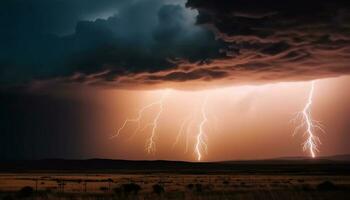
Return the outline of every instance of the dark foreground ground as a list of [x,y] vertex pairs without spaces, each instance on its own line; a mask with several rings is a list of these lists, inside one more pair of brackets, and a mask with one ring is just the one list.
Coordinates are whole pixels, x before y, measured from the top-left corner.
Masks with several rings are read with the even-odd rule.
[[319,199],[346,200],[350,199],[350,162],[335,160],[309,160],[303,159],[289,160],[242,161],[230,162],[200,163],[161,161],[137,161],[103,160],[96,159],[92,160],[49,160],[0,162],[0,198],[8,200],[13,199],[238,199],[257,200],[274,199],[278,200]]

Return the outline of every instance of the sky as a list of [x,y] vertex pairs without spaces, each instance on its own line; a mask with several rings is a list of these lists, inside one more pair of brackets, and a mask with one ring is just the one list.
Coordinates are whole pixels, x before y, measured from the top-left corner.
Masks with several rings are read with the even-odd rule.
[[[313,119],[321,123],[324,131],[313,130],[320,140],[318,156],[341,154],[350,154],[349,133],[350,106],[347,101],[350,96],[348,87],[350,83],[350,2],[344,1],[258,0],[99,0],[6,0],[0,2],[0,132],[0,159],[85,158],[197,160],[200,151],[202,161],[257,159],[290,156],[309,156],[308,150],[304,151],[302,144],[308,137],[303,131],[293,134],[300,121],[293,119],[298,111],[302,111],[307,102],[311,88],[311,81],[315,80],[313,100],[310,110]],[[137,118],[141,108],[150,104],[140,117],[140,130],[137,122],[127,123],[122,130],[125,120]],[[152,151],[147,153],[150,144]]]

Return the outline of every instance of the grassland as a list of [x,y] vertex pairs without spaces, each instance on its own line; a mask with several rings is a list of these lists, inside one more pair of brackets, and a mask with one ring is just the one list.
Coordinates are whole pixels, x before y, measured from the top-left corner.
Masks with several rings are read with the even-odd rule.
[[[146,168],[142,171],[125,170],[127,165],[122,166],[122,170],[103,169],[91,167],[95,170],[70,170],[36,169],[24,170],[24,168],[13,170],[7,169],[0,173],[0,198],[5,200],[18,199],[151,199],[215,199],[264,200],[268,199],[281,200],[306,200],[317,199],[346,200],[350,199],[350,184],[349,165],[345,163],[317,163],[301,164],[300,162],[292,164],[280,163],[260,164],[256,163],[244,164],[231,163],[223,168],[210,165],[211,170],[207,171],[206,165],[201,167],[193,163],[190,170],[179,170],[184,166],[177,166],[178,170],[168,163],[156,164],[157,168],[162,168],[167,170],[157,170]],[[139,166],[139,162],[134,164]]]
[[[109,174],[41,174],[0,174],[0,196],[4,199],[15,199],[25,197],[30,197],[36,199],[127,199],[285,199],[350,199],[350,177],[346,176],[291,176],[285,175],[281,176],[267,175],[203,175],[155,174],[151,175]],[[34,190],[26,194],[21,194],[21,189],[27,186]],[[132,189],[126,190],[127,185],[138,185],[140,189]],[[160,191],[153,190],[156,184],[160,187]]]

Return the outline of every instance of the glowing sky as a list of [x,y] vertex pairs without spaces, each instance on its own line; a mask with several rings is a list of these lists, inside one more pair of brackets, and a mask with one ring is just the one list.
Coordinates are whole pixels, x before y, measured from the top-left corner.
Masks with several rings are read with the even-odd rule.
[[[307,107],[315,120],[321,121],[326,133],[315,132],[322,142],[317,156],[350,153],[349,99],[350,71],[350,2],[341,0],[309,0],[235,0],[227,1],[205,0],[35,0],[0,1],[0,133],[0,156],[5,159],[30,158],[86,158],[97,157],[131,159],[150,159],[197,160],[199,150],[203,161],[242,159],[255,159],[275,157],[309,155],[301,149],[306,136],[301,133],[292,135],[296,124],[290,123],[297,112],[305,108],[310,90],[310,81],[316,80],[312,106]],[[140,123],[149,129],[142,128],[132,137],[137,124],[127,124],[117,137],[113,137],[126,119],[135,118],[143,107],[155,102],[159,102],[143,111]]]
[[[36,157],[57,156],[122,158],[127,159],[150,159],[195,160],[194,144],[197,131],[195,125],[201,117],[198,113],[204,97],[208,96],[206,109],[208,116],[208,121],[205,129],[208,137],[208,154],[203,154],[203,160],[250,159],[266,158],[288,156],[308,156],[308,152],[303,152],[301,144],[306,139],[300,134],[293,136],[294,125],[290,121],[304,106],[310,87],[310,82],[291,82],[256,86],[239,86],[220,88],[213,90],[187,91],[171,90],[169,94],[164,100],[164,110],[160,117],[156,140],[157,150],[154,154],[148,154],[145,150],[145,143],[150,134],[150,129],[138,133],[130,139],[136,126],[131,125],[122,132],[119,137],[109,139],[122,124],[127,117],[135,117],[139,109],[145,105],[159,99],[165,90],[122,90],[93,88],[89,87],[76,89],[70,87],[55,93],[55,100],[68,104],[61,107],[61,111],[47,108],[45,104],[40,106],[50,110],[47,114],[32,104],[41,114],[32,114],[34,119],[29,120],[34,126],[18,121],[25,127],[12,128],[16,137],[12,143],[18,145],[17,154]],[[326,155],[349,153],[349,127],[348,123],[350,107],[348,103],[350,96],[347,87],[350,82],[350,78],[346,76],[341,78],[318,80],[315,85],[314,102],[312,106],[313,117],[325,125],[326,134],[317,133],[322,141],[319,156]],[[173,146],[182,122],[191,115],[195,115],[189,138],[188,151],[186,152],[186,137],[180,137],[177,145]],[[35,126],[44,126],[34,123],[38,120],[46,123],[56,119],[56,123],[49,128],[65,126],[63,130],[43,130]],[[154,107],[145,113],[144,124],[154,116],[158,109]],[[71,119],[72,114],[66,120],[65,110],[74,110],[78,115]],[[23,141],[25,133],[31,134],[31,144]],[[56,141],[40,140],[52,136],[61,134]],[[27,106],[23,105],[22,112],[30,116]],[[53,144],[60,144],[54,147],[41,145],[46,142]],[[42,98],[53,92],[49,91],[39,97]],[[47,106],[56,105],[54,103],[47,101]],[[75,120],[73,128],[68,124]],[[52,116],[45,120],[44,116]],[[13,107],[19,106],[14,103]]]
[[[89,106],[90,115],[85,117],[86,118],[82,125],[88,127],[82,140],[85,145],[85,155],[91,157],[100,157],[132,159],[149,159],[196,160],[194,149],[195,138],[197,131],[197,124],[200,120],[200,107],[205,96],[208,95],[207,106],[208,121],[205,129],[208,137],[208,154],[204,154],[204,160],[251,159],[287,156],[308,156],[307,152],[302,152],[302,143],[306,138],[301,134],[293,135],[294,124],[290,122],[296,112],[302,109],[307,99],[310,86],[310,82],[293,82],[254,86],[241,86],[221,88],[214,90],[192,91],[185,91],[171,90],[169,94],[164,101],[164,110],[159,120],[156,139],[157,151],[153,154],[148,154],[145,150],[145,142],[151,133],[149,129],[139,133],[131,138],[135,125],[130,124],[117,138],[110,139],[126,118],[136,116],[139,108],[160,98],[165,90],[147,91],[115,90],[110,89],[89,91],[79,94],[79,99]],[[350,81],[349,77],[318,80],[315,86],[314,103],[312,107],[313,117],[323,123],[327,133],[316,132],[322,141],[319,155],[345,154],[350,152],[349,146],[348,123],[350,107],[346,100],[350,95],[346,88]],[[186,136],[180,137],[178,144],[173,147],[175,141],[183,120],[192,114],[196,115],[193,126],[190,130],[188,149],[186,153]],[[143,123],[147,123],[157,111],[157,107],[145,112],[145,118]]]

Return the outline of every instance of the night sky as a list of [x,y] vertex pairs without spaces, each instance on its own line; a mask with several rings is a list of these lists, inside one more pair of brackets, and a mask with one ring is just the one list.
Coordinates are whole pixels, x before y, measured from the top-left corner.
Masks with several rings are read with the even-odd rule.
[[[208,98],[206,110],[209,116],[206,130],[208,150],[204,160],[254,159],[288,156],[306,156],[302,150],[303,134],[293,136],[293,126],[289,122],[294,113],[302,109],[307,98],[311,80],[316,80],[314,100],[312,107],[313,118],[322,122],[326,133],[318,133],[322,142],[318,155],[350,154],[350,105],[348,101],[350,97],[350,2],[345,0],[187,0],[2,0],[0,7],[0,159],[80,158],[149,159],[194,160],[194,135],[179,138],[178,144],[172,145],[187,116],[195,116],[186,124],[189,133],[196,134],[196,125],[200,119],[200,108],[204,97]],[[130,139],[135,124],[128,126],[120,137],[110,139],[128,117],[134,117],[142,107],[160,98],[166,89],[170,89],[170,95],[165,98],[157,132],[157,151],[151,155],[144,151],[149,130],[144,130]],[[144,115],[144,122],[149,123],[159,108],[155,107]]]

